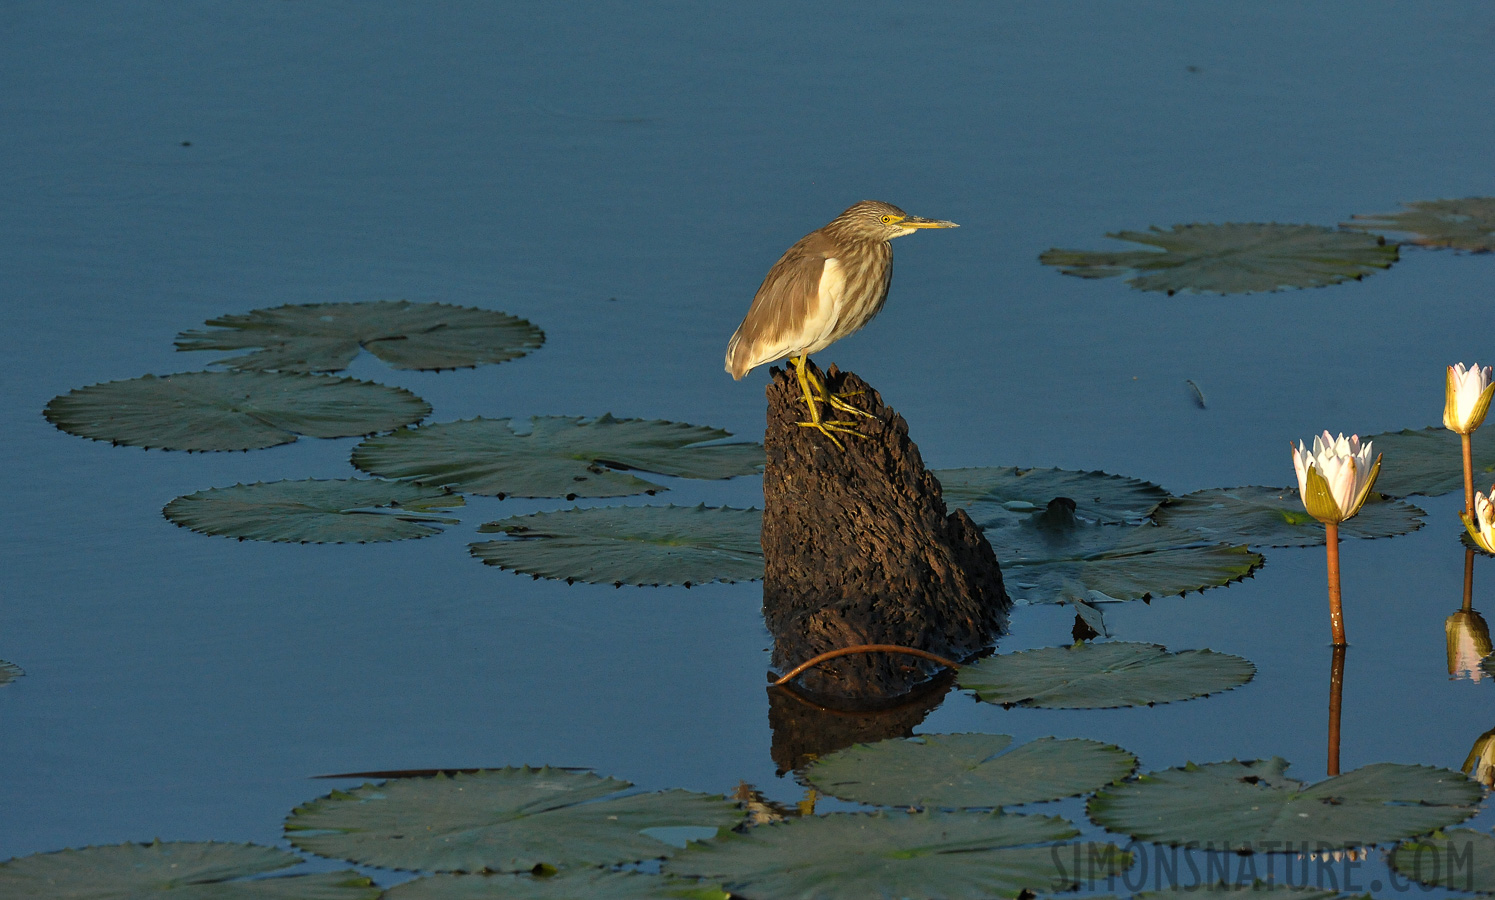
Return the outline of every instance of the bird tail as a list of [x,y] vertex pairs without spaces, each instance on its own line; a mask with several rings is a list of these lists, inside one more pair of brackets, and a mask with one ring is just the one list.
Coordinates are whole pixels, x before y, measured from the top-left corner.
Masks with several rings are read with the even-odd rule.
[[[734,332],[728,344],[725,356],[725,369],[736,380],[741,380],[752,367],[746,352],[738,355],[740,332]],[[746,351],[746,346],[742,349]]]

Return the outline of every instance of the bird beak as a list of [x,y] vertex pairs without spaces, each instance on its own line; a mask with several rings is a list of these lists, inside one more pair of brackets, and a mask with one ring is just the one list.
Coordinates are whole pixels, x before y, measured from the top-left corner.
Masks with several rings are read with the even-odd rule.
[[954,228],[959,227],[956,223],[948,221],[936,220],[932,220],[914,216],[909,216],[896,224],[902,227],[920,229],[943,228]]

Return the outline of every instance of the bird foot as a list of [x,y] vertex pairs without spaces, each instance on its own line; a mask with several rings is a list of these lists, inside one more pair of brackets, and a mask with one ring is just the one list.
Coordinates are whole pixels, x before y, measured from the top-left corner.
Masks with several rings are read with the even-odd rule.
[[821,420],[796,423],[802,427],[816,428],[840,449],[844,451],[846,447],[836,438],[837,433],[866,438],[871,437],[850,427],[852,423],[830,420]]
[[876,418],[873,414],[858,408],[845,401],[840,397],[863,393],[863,391],[845,392],[838,394],[831,393],[828,388],[821,399],[831,407],[842,412],[869,418]]

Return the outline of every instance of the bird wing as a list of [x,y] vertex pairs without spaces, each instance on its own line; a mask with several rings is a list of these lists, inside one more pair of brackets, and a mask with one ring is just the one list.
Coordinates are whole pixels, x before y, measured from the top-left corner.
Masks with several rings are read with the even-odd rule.
[[832,272],[840,269],[834,257],[834,243],[817,231],[795,243],[771,268],[757,292],[748,312],[729,342],[725,369],[739,379],[754,367],[811,347],[830,325],[834,314],[822,301],[821,283],[829,268]]

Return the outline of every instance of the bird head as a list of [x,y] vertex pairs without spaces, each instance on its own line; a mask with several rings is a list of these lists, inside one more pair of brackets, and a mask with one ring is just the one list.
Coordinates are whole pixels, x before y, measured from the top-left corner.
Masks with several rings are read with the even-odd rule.
[[956,228],[957,224],[949,221],[935,220],[909,215],[899,208],[890,204],[878,201],[864,200],[850,207],[826,228],[856,239],[884,241],[910,234],[917,230],[935,228]]

